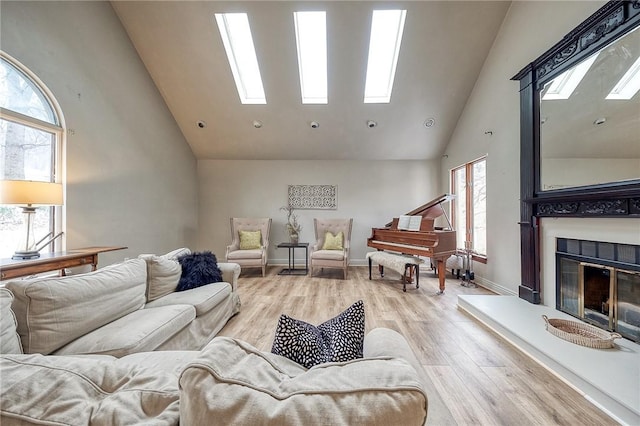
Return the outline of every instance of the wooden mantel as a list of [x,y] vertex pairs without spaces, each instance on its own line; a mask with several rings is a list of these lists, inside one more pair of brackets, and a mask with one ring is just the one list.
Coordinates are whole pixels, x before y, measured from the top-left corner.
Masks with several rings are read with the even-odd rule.
[[65,275],[65,268],[69,268],[86,265],[91,265],[93,270],[97,270],[98,258],[98,254],[106,252],[126,249],[128,247],[122,246],[98,246],[69,250],[64,252],[44,253],[37,259],[22,260],[6,259],[0,259],[0,280],[4,280],[58,270],[60,271],[60,275]]

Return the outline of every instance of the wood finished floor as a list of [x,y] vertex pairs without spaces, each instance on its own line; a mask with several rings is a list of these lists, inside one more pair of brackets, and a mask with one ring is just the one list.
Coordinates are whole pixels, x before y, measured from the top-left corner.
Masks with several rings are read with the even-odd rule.
[[423,367],[422,375],[429,395],[428,425],[613,425],[617,424],[570,387],[511,345],[457,308],[457,296],[461,294],[493,294],[486,289],[462,287],[459,281],[447,274],[447,288],[444,295],[436,296],[438,282],[432,273],[421,273],[419,290],[410,284],[404,294],[398,273],[387,272],[384,277],[368,281],[368,267],[350,267],[348,280],[341,280],[341,271],[326,270],[313,276],[278,276],[279,267],[273,265],[263,279],[258,270],[245,270],[240,277],[238,290],[242,303],[241,312],[230,320],[219,334],[245,340],[261,350],[269,351],[278,319],[281,313],[315,324],[326,321],[360,299],[364,301],[366,330],[384,326],[396,330],[405,336]]

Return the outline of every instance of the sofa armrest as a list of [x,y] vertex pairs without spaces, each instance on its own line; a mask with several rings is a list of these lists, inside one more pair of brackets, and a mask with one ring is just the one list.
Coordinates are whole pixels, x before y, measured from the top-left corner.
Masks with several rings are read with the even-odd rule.
[[399,333],[393,330],[386,328],[375,328],[364,337],[363,352],[363,357],[387,357],[400,358],[406,360],[419,374],[422,370],[421,365],[412,350],[405,338]]
[[239,276],[241,272],[241,268],[239,264],[230,262],[219,262],[218,265],[222,273],[222,277],[224,281],[230,284],[233,292],[237,291],[237,283]]

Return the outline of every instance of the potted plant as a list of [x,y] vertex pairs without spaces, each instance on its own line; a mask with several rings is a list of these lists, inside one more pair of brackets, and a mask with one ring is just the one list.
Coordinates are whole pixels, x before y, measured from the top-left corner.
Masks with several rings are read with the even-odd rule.
[[299,239],[299,234],[302,228],[298,221],[297,216],[294,212],[294,208],[290,206],[284,206],[279,209],[287,212],[287,220],[286,227],[289,234],[290,242],[293,243],[297,243]]

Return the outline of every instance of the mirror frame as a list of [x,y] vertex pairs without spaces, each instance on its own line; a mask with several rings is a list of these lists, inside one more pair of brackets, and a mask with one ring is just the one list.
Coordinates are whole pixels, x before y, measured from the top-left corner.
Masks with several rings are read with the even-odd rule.
[[520,220],[521,258],[521,283],[519,287],[519,297],[535,304],[540,304],[540,245],[538,224],[541,217],[617,217],[640,218],[640,179],[576,187],[542,191],[540,175],[540,94],[546,83],[619,38],[625,35],[640,25],[640,0],[614,0],[607,3],[541,56],[533,61],[511,79],[520,81]]

